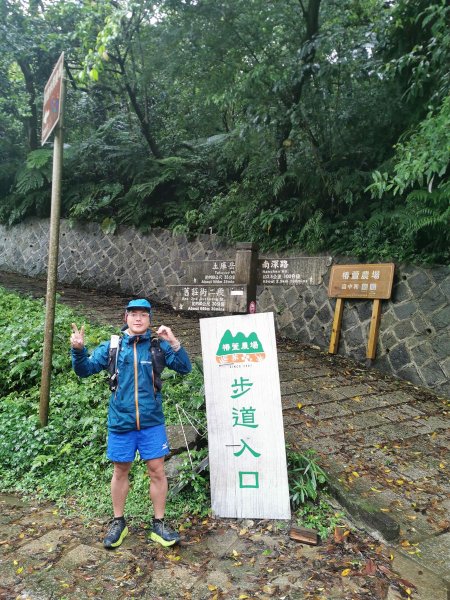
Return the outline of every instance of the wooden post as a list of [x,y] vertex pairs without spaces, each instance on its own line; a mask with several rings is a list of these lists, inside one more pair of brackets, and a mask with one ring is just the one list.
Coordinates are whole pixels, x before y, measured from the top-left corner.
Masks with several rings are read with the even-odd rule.
[[235,273],[235,284],[243,284],[247,286],[247,312],[254,312],[254,310],[250,310],[250,303],[255,308],[256,298],[258,249],[254,243],[237,243],[236,248]]
[[60,117],[55,129],[53,160],[51,206],[49,241],[49,248],[47,278],[46,307],[42,371],[40,395],[40,423],[42,427],[47,425],[48,421],[50,385],[52,362],[53,341],[57,277],[61,197],[61,187],[63,152],[63,135],[64,95],[65,91],[64,78],[62,78],[60,100],[61,104],[60,111]]
[[367,350],[366,358],[370,359],[374,359],[376,355],[376,349],[378,338],[379,329],[381,314],[381,299],[375,299],[373,305],[372,315],[371,320]]
[[344,300],[341,298],[337,298],[332,328],[332,331],[329,348],[329,354],[336,354],[338,349],[341,326],[342,317],[344,305]]

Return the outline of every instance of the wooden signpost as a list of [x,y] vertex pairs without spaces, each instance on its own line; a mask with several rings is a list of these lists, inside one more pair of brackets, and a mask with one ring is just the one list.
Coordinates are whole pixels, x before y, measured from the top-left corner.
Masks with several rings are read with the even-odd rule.
[[329,349],[329,354],[335,354],[338,348],[344,304],[344,299],[374,299],[366,357],[370,359],[375,359],[381,313],[381,299],[390,299],[395,265],[391,263],[378,264],[334,265],[331,271],[328,293],[329,297],[337,297]]
[[244,313],[254,312],[251,307],[256,307],[256,268],[257,254],[256,247],[251,243],[238,243],[236,247],[236,256],[235,260],[213,261],[190,261],[186,263],[187,270],[190,282],[189,284],[168,286],[172,293],[172,304],[175,309],[201,312]]
[[200,325],[205,385],[212,509],[214,516],[236,518],[290,519],[290,509],[285,444],[273,313],[263,313],[200,319]]
[[235,259],[195,261],[185,261],[189,284],[168,286],[172,294],[172,305],[177,310],[230,313],[235,314],[256,312],[256,285],[280,285],[289,286],[306,284],[319,286],[333,259],[329,256],[317,257],[308,257],[272,258],[258,259],[256,247],[251,243],[237,243]]

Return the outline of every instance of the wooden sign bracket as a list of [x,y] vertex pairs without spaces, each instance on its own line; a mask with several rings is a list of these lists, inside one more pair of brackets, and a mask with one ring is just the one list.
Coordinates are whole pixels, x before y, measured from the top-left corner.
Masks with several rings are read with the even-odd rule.
[[[376,350],[378,338],[381,315],[381,299],[374,299],[367,348],[366,357],[369,359],[374,359],[376,355]],[[344,298],[337,298],[333,320],[331,337],[329,347],[329,354],[336,354],[338,349],[341,327],[344,304]]]

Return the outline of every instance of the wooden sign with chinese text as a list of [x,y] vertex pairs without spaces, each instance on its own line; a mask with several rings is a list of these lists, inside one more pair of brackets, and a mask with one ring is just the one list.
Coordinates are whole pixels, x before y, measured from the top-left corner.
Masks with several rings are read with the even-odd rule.
[[212,512],[215,516],[234,518],[290,519],[290,508],[284,433],[273,313],[263,313],[223,317],[200,319],[207,417]]
[[275,259],[267,258],[258,261],[258,284],[263,286],[268,285],[281,285],[288,286],[305,284],[314,285],[318,285],[322,283],[322,279],[328,268],[332,262],[332,258],[327,256],[321,257],[292,257],[280,259]]
[[[288,286],[304,284],[319,285],[332,262],[332,258],[328,256],[322,257],[306,257],[272,258],[258,259],[257,264],[257,284],[262,286],[269,285],[281,285]],[[236,264],[234,260],[208,260],[204,261],[187,261],[183,263],[186,267],[189,281],[192,284],[229,284],[235,282]]]
[[172,303],[174,310],[195,311],[202,312],[243,313],[247,312],[247,291],[245,285],[225,284],[214,285],[204,284],[197,285],[179,285],[167,286],[171,289]]
[[187,261],[183,263],[187,268],[188,277],[191,284],[231,284],[235,283],[235,260],[208,260],[206,261]]
[[331,272],[328,293],[329,297],[348,298],[389,299],[391,295],[395,265],[391,263],[383,264],[333,265]]

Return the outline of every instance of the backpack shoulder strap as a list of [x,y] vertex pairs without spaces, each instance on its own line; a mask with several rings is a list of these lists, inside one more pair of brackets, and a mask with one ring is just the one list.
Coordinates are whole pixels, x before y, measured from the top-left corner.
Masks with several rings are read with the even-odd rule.
[[155,336],[151,336],[150,347],[153,370],[155,391],[160,391],[162,387],[161,374],[164,369],[166,365],[164,352],[161,347],[159,338]]
[[108,365],[107,369],[108,373],[108,380],[109,386],[111,391],[116,391],[118,384],[118,376],[117,367],[118,353],[119,353],[122,341],[122,337],[118,335],[112,335],[110,340],[110,344],[108,358]]

